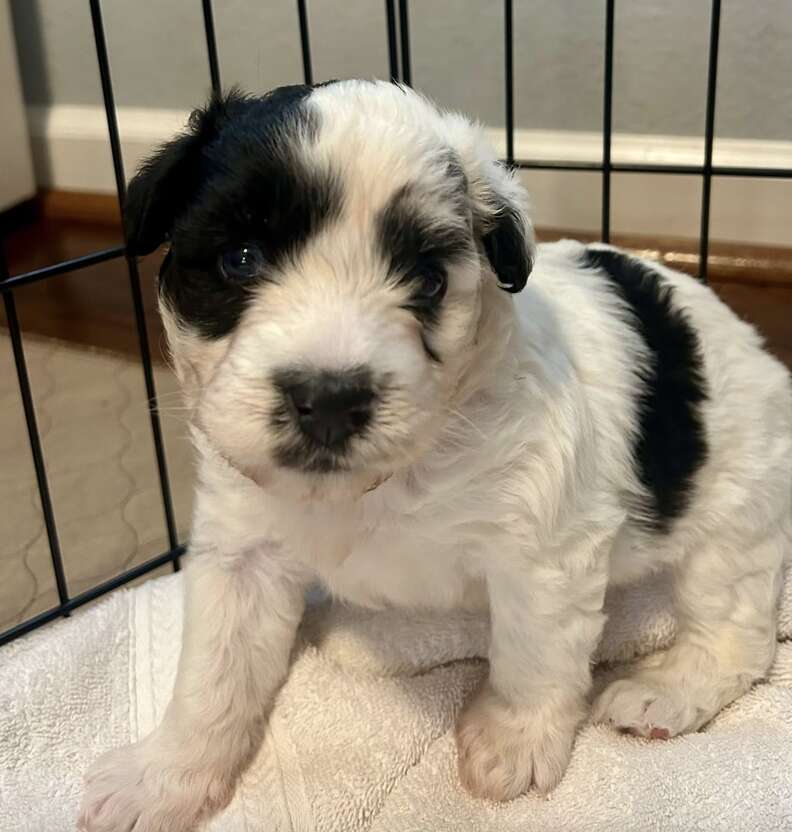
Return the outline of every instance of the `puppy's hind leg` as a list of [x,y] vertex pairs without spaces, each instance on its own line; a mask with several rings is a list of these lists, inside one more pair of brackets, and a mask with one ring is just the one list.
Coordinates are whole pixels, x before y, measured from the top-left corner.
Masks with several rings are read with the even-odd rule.
[[774,658],[776,641],[776,609],[781,585],[782,565],[790,543],[786,530],[781,523],[760,537],[739,547],[738,541],[715,537],[690,554],[677,566],[674,577],[675,606],[679,619],[679,632],[675,645],[661,658],[647,661],[633,676],[612,683],[600,696],[594,707],[594,718],[640,736],[663,739],[701,728],[724,707],[748,690],[753,683],[764,676]]

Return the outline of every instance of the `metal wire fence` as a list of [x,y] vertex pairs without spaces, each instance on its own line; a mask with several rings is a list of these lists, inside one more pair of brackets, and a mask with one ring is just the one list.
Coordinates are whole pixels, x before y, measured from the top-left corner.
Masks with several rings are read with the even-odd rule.
[[[0,634],[0,644],[6,643],[168,563],[178,570],[186,546],[177,536],[166,454],[163,441],[137,261],[121,245],[10,276],[5,255],[0,247],[0,284],[35,474],[58,597],[58,604]],[[123,258],[126,263],[150,418],[168,547],[165,553],[75,596],[69,592],[52,501],[14,295],[15,290],[35,282],[54,279],[103,262]],[[612,125],[615,0],[605,0],[604,78],[603,91],[602,157],[600,162],[514,158],[514,61],[513,0],[503,1],[505,163],[524,170],[592,171],[601,175],[601,238],[607,242],[610,237],[612,173],[695,175],[702,177],[702,193],[700,214],[699,275],[706,281],[709,248],[711,185],[713,176],[792,178],[792,169],[713,165],[721,0],[711,1],[703,161],[702,165],[626,164],[612,161]],[[126,185],[111,72],[100,0],[88,0],[119,204],[123,205]],[[409,0],[385,0],[386,42],[390,79],[412,85],[409,9]],[[201,0],[211,86],[216,93],[221,90],[221,73],[214,22],[212,0]],[[307,0],[296,0],[304,82],[312,85],[313,75]]]

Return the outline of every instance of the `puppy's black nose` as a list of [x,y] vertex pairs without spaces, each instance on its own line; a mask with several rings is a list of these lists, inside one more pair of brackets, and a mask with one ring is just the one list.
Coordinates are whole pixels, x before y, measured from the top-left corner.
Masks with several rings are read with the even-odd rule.
[[363,430],[370,420],[375,394],[371,386],[368,372],[356,371],[348,373],[288,374],[279,379],[279,386],[298,426],[303,433],[325,447],[336,447]]

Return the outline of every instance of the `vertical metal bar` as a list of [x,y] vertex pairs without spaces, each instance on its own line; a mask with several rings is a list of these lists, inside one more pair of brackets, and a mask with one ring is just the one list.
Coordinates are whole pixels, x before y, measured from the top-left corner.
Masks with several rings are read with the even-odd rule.
[[399,23],[401,46],[402,82],[408,86],[412,85],[410,46],[409,23],[408,0],[399,0]]
[[702,176],[702,195],[699,256],[699,274],[702,281],[707,282],[710,221],[711,188],[715,117],[721,4],[720,0],[713,0],[711,11],[706,109],[705,128],[704,162]]
[[396,27],[395,4],[394,0],[385,0],[388,52],[390,80],[393,82],[399,81],[399,70],[397,46],[396,31]]
[[[127,253],[126,257],[148,404],[164,513],[170,548],[175,548],[178,544],[167,465],[157,405],[156,393],[137,261]],[[107,47],[102,18],[100,0],[89,0],[101,84],[118,198],[122,209],[125,200],[126,185]],[[179,564],[174,560],[177,569]]]
[[[60,605],[66,604],[69,600],[67,584],[49,488],[40,436],[38,429],[30,382],[25,359],[21,333],[13,292],[7,288],[2,291],[8,330],[10,336],[29,441],[40,498],[42,511]],[[6,280],[9,275],[4,253],[0,249],[0,281]],[[7,506],[2,510],[8,510]]]
[[313,85],[313,77],[309,33],[306,0],[297,0],[302,57],[304,80],[305,84],[309,85]]
[[511,165],[514,161],[514,87],[513,64],[513,0],[504,0],[504,33],[505,41],[504,45],[505,61],[505,107],[506,129],[506,154],[507,162]]
[[212,5],[212,0],[202,0],[205,33],[212,90],[215,96],[219,96],[221,92],[221,84],[217,46]]
[[603,104],[603,129],[601,235],[603,242],[610,242],[611,197],[611,165],[612,131],[613,64],[614,38],[614,0],[606,0],[605,39],[604,83]]

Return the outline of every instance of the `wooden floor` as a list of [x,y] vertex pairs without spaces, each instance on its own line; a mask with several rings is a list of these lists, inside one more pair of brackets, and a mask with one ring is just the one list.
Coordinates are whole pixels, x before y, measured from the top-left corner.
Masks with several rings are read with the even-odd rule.
[[[23,332],[55,338],[76,344],[129,354],[138,353],[138,343],[126,261],[120,258],[75,272],[62,275],[23,287],[14,292]],[[713,288],[739,315],[757,325],[767,339],[769,348],[792,368],[792,277],[787,273],[790,259],[779,259],[779,269],[759,256],[728,260],[726,255],[739,249],[733,245],[712,248],[720,267],[711,267],[710,277]],[[57,206],[11,233],[6,237],[5,248],[12,275],[122,244],[117,214],[87,210],[79,218],[61,216],[62,206]],[[162,332],[156,309],[155,279],[162,254],[156,253],[139,262],[149,342],[155,360],[162,360]],[[667,242],[658,249],[664,259],[690,271],[696,268],[694,255],[685,253],[685,244],[669,246]],[[651,239],[621,241],[646,251],[656,250]],[[548,230],[539,237],[553,239],[570,233]],[[688,243],[687,248],[691,253],[695,248]]]

